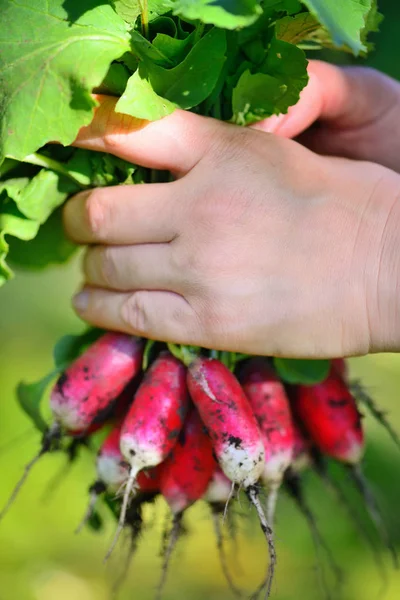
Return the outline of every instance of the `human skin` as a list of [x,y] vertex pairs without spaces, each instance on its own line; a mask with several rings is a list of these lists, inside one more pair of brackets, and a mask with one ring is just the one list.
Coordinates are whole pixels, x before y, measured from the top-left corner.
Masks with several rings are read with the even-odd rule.
[[288,114],[267,119],[256,125],[258,129],[274,133],[283,137],[293,138],[302,134],[298,140],[318,154],[333,155],[374,162],[400,172],[400,83],[374,69],[359,67],[346,67],[340,68],[321,61],[310,61],[308,68],[309,83],[302,93],[299,103],[289,109]]
[[[399,282],[398,252],[400,229],[400,175],[383,165],[318,155],[294,141],[252,129],[244,129],[181,111],[151,124],[113,113],[115,98],[102,97],[92,125],[82,130],[75,144],[89,149],[106,151],[146,167],[170,170],[177,177],[173,183],[105,188],[79,194],[68,202],[64,212],[66,232],[76,242],[89,245],[84,262],[85,288],[75,300],[77,313],[91,324],[157,339],[254,354],[311,358],[357,355],[377,351],[400,349]],[[317,110],[302,121],[304,126],[324,112]],[[282,135],[297,135],[301,130],[299,117],[296,127]]]

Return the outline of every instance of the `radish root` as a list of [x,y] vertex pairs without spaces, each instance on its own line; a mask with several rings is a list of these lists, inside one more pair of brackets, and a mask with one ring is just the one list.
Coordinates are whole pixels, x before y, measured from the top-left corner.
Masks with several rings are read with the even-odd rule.
[[166,583],[171,559],[172,555],[180,536],[182,529],[182,521],[183,513],[179,513],[173,516],[172,527],[169,536],[168,543],[165,550],[164,556],[161,575],[160,580],[156,592],[155,600],[161,600],[163,591]]
[[259,499],[258,489],[254,486],[250,486],[246,491],[248,498],[255,508],[257,512],[261,528],[267,541],[269,554],[269,562],[267,574],[265,579],[252,597],[252,600],[256,600],[265,588],[265,593],[264,597],[266,600],[270,596],[275,569],[277,560],[274,539],[274,533],[267,520],[263,509]]
[[228,565],[227,556],[226,557],[224,538],[222,529],[221,524],[221,512],[219,506],[211,506],[212,517],[215,534],[217,543],[217,547],[222,571],[228,585],[233,594],[238,598],[244,597],[239,588],[236,586],[232,578]]
[[385,412],[378,408],[374,401],[358,379],[350,384],[350,390],[358,401],[366,406],[372,415],[384,428],[398,448],[400,448],[400,437],[394,429],[387,418]]
[[137,470],[131,470],[129,477],[127,481],[125,490],[117,528],[113,539],[109,549],[104,559],[104,562],[107,562],[116,546],[120,536],[125,526],[127,512],[128,510],[135,484],[137,475]]
[[388,530],[386,526],[374,495],[363,474],[360,465],[356,465],[354,466],[348,466],[348,472],[351,479],[357,488],[360,494],[363,498],[368,512],[378,531],[384,544],[391,554],[395,570],[399,568],[399,562],[397,552]]

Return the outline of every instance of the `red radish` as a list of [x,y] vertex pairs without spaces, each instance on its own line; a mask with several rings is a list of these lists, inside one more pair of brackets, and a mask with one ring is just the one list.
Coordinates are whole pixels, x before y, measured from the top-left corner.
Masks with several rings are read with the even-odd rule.
[[345,359],[343,358],[336,358],[331,361],[331,371],[340,377],[346,382],[348,381],[349,372],[348,365]]
[[[96,461],[96,467],[98,479],[89,489],[90,497],[89,505],[84,517],[76,531],[79,532],[92,516],[98,497],[107,491],[108,493],[117,494],[121,488],[127,481],[129,477],[129,465],[124,458],[120,449],[120,442],[121,430],[123,422],[122,421],[112,429],[104,441],[98,453]],[[138,477],[137,481],[138,487],[141,492],[158,492],[160,488],[160,470],[152,469],[148,472],[141,472]]]
[[56,422],[62,427],[71,432],[86,430],[98,421],[105,421],[104,417],[109,414],[114,402],[128,383],[138,374],[141,369],[143,349],[143,342],[138,338],[120,333],[106,333],[89,347],[59,378],[51,394],[50,405]]
[[186,369],[182,363],[168,352],[162,352],[146,372],[123,424],[121,433],[120,444],[121,451],[130,466],[130,473],[125,492],[119,523],[108,557],[112,551],[123,527],[131,493],[139,472],[163,462],[176,444],[180,432],[187,412],[188,398],[186,383]]
[[346,382],[332,370],[327,379],[322,383],[312,386],[298,386],[297,392],[293,397],[293,408],[301,423],[318,449],[329,456],[347,465],[352,479],[364,499],[370,515],[392,555],[396,567],[397,565],[397,554],[378,507],[373,494],[362,473],[360,465],[364,449],[364,436],[361,421],[361,416],[357,408],[355,399],[348,388]]
[[177,442],[170,455],[165,462],[160,484],[160,489],[173,514],[180,514],[196,501],[200,499],[206,491],[216,466],[211,441],[196,410],[192,407]]
[[234,484],[245,488],[249,498],[257,510],[262,529],[267,539],[270,557],[269,572],[265,585],[267,590],[266,594],[267,598],[270,593],[276,560],[276,556],[272,530],[267,521],[258,496],[257,483],[264,470],[265,457],[263,443],[258,425],[248,400],[235,376],[218,360],[199,357],[188,368],[188,385],[190,394],[211,437],[216,457],[223,472]]
[[250,359],[241,371],[240,380],[244,391],[249,401],[260,428],[265,451],[265,463],[261,479],[269,491],[268,508],[267,518],[272,526],[278,490],[281,484],[286,469],[291,465],[293,457],[295,438],[294,428],[288,399],[284,386],[266,359],[259,357]]
[[163,464],[163,471],[160,483],[160,490],[168,504],[173,514],[173,524],[170,535],[168,547],[165,553],[162,575],[158,589],[158,598],[160,596],[166,581],[169,563],[174,548],[178,540],[184,511],[203,496],[206,491],[216,466],[211,440],[206,432],[197,410],[193,407],[189,413],[177,442],[169,456]]
[[298,386],[293,397],[293,409],[299,420],[311,439],[320,450],[331,457],[348,464],[359,464],[364,451],[364,437],[361,422],[361,417],[354,398],[341,378],[332,373],[325,381],[319,384],[311,386]]
[[67,434],[82,438],[94,431],[107,420],[112,413],[117,398],[128,383],[132,379],[141,371],[143,343],[139,338],[119,333],[106,333],[91,345],[81,356],[77,358],[59,378],[51,394],[50,405],[56,422],[44,433],[39,453],[25,466],[24,472],[0,515],[0,519],[5,515],[15,500],[31,470],[43,455],[59,447],[62,430]]

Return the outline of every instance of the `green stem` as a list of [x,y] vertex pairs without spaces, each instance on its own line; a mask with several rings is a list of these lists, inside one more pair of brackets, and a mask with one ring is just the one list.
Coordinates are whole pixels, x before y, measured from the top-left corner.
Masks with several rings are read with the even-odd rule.
[[194,45],[200,40],[204,32],[205,27],[205,23],[201,22],[199,22],[196,28],[194,38]]
[[[31,164],[47,168],[61,174],[70,179],[75,183],[82,189],[86,189],[88,187],[82,180],[79,176],[73,174],[65,168],[63,164],[53,159],[38,153],[34,153],[25,157],[22,162]],[[85,179],[86,182],[86,176]]]
[[139,0],[139,4],[141,11],[141,17],[142,31],[143,35],[147,40],[149,36],[149,17],[148,4],[148,0]]
[[172,355],[185,364],[188,368],[195,359],[198,355],[198,348],[192,346],[190,347],[183,345],[179,345],[171,343],[168,343],[168,348]]

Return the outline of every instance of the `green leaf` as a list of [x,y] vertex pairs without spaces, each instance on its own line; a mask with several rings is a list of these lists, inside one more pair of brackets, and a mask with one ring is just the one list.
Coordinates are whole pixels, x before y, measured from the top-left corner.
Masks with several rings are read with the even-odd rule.
[[117,63],[113,63],[110,67],[101,84],[93,90],[96,93],[108,95],[119,96],[122,94],[126,87],[131,72],[123,64]]
[[275,110],[275,106],[279,98],[285,93],[286,89],[278,80],[269,75],[261,73],[252,74],[250,70],[246,70],[241,76],[238,83],[233,92],[232,100],[233,120],[237,125],[245,125],[265,118],[273,114]]
[[292,359],[274,358],[274,365],[280,377],[286,382],[292,384],[296,384],[311,385],[322,382],[328,376],[330,367],[330,360],[312,360]]
[[61,176],[53,171],[42,169],[21,191],[16,201],[19,210],[27,217],[40,223],[44,223],[52,212],[65,201],[68,195],[79,190],[78,186],[71,181]]
[[[134,25],[138,17],[141,13],[141,2],[138,0],[113,0],[113,6],[118,15],[122,17],[125,21],[131,25]],[[153,19],[170,11],[172,6],[172,0],[147,0],[147,8],[150,20]],[[142,0],[142,6],[144,6],[146,0]]]
[[54,348],[53,355],[55,366],[59,369],[65,369],[79,356],[84,352],[86,348],[95,342],[100,336],[104,334],[104,330],[97,328],[90,328],[82,334],[76,335],[66,335],[59,339]]
[[299,13],[302,9],[301,1],[297,0],[264,0],[263,5],[263,10],[271,12],[272,9],[275,12],[286,12],[290,15],[291,14]]
[[367,49],[362,40],[361,35],[365,27],[366,20],[372,8],[373,0],[303,0],[303,3],[307,6],[310,11],[328,31],[335,45],[339,47],[346,46],[350,47],[354,54],[357,55],[362,51]]
[[169,58],[162,53],[155,45],[151,43],[137,31],[133,31],[131,37],[131,43],[132,49],[135,55],[141,60],[147,61],[161,66],[167,67],[171,67],[173,63]]
[[59,373],[59,369],[56,369],[35,383],[27,384],[23,382],[18,384],[17,391],[17,399],[20,406],[24,413],[28,416],[39,431],[44,432],[47,430],[47,424],[41,413],[41,403],[46,390],[50,383]]
[[146,73],[141,73],[138,69],[131,77],[128,82],[126,90],[116,105],[115,110],[119,112],[133,116],[140,119],[146,119],[152,121],[157,120],[172,113],[175,109],[176,105],[163,98],[156,94],[146,76]]
[[311,13],[301,13],[293,17],[288,16],[281,19],[276,22],[275,31],[275,35],[278,40],[281,40],[291,44],[297,45],[304,40],[309,38],[312,34],[320,29],[320,24]]
[[261,72],[253,73],[248,69],[241,75],[238,82],[233,91],[232,98],[233,122],[242,126],[270,116],[273,114],[286,113],[289,107],[298,101],[300,92],[308,82],[307,67],[307,61],[302,50],[293,45],[273,38],[265,60],[259,69]]
[[91,95],[91,90],[102,82],[112,61],[129,50],[129,36],[124,22],[109,5],[98,0],[79,0],[79,13],[74,20],[68,14],[66,6],[72,4],[61,0],[37,0],[32,7],[32,0],[0,0],[1,27],[0,36],[0,164],[5,156],[22,159],[50,141],[58,141],[66,145],[72,143],[80,127],[91,122],[95,103]]
[[115,10],[118,15],[131,25],[134,25],[137,19],[141,12],[139,2],[138,0],[113,0],[112,4],[113,4]]
[[208,24],[212,24],[218,27],[228,29],[233,29],[245,27],[255,22],[262,12],[260,4],[257,0],[175,0],[173,7],[173,13],[189,20],[199,20],[204,23]]
[[179,65],[171,69],[166,69],[156,64],[143,54],[143,61],[130,79],[126,90],[116,106],[117,112],[123,112],[142,119],[155,120],[170,114],[177,107],[188,109],[199,104],[211,94],[217,82],[226,59],[226,37],[224,31],[214,28],[203,37],[199,41]]
[[62,209],[57,209],[39,229],[36,236],[31,240],[27,242],[14,237],[8,240],[9,248],[8,258],[11,265],[24,269],[35,270],[42,269],[55,264],[62,264],[71,258],[74,253],[78,250],[78,246],[74,244],[65,236],[62,219]]
[[195,40],[195,31],[184,39],[172,37],[163,33],[158,33],[153,41],[153,46],[160,52],[175,66],[182,62],[186,56],[188,50]]
[[286,87],[285,91],[277,101],[275,107],[275,113],[286,113],[289,107],[297,103],[299,99],[301,90],[307,85],[308,81],[307,66],[308,62],[304,53],[301,49],[296,46],[274,38],[271,43],[266,59],[262,67],[263,72],[276,78],[280,83]]

